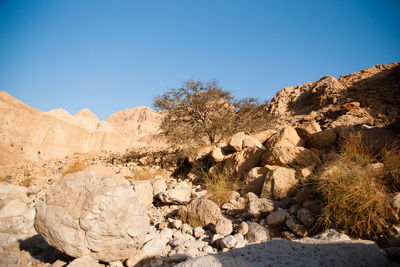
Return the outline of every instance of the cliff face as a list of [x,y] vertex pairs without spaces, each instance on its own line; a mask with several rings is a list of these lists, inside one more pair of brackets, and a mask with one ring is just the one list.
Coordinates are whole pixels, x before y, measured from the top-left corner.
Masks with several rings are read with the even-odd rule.
[[150,108],[146,106],[140,106],[135,108],[123,110],[115,113],[110,116],[107,121],[118,133],[126,138],[129,142],[129,146],[134,147],[142,146],[153,142],[152,146],[156,144],[158,140],[160,145],[163,142],[157,138],[157,134],[158,135],[163,116],[161,111],[155,111]]
[[[32,108],[4,92],[0,92],[0,165],[10,164],[28,160],[46,159],[65,156],[75,153],[86,153],[105,150],[116,152],[124,151],[142,138],[148,138],[140,143],[145,146],[154,140],[148,137],[158,132],[159,118],[154,119],[150,114],[156,113],[149,108],[145,107],[123,111],[131,115],[123,118],[123,123],[118,124],[118,119],[111,120],[112,124],[106,121],[101,121],[89,109],[84,109],[73,116],[64,110],[60,109],[45,112]],[[120,111],[115,115],[111,115],[110,118],[119,118]]]

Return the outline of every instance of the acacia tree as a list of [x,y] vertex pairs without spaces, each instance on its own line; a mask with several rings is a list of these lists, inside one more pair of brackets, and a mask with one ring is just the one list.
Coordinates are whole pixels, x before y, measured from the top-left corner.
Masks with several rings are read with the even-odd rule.
[[266,109],[255,99],[243,99],[239,101],[235,101],[230,92],[222,90],[215,81],[207,82],[189,80],[183,83],[183,87],[176,89],[170,89],[165,93],[156,97],[154,101],[154,107],[160,109],[168,111],[165,116],[161,125],[161,128],[164,133],[172,142],[179,143],[187,142],[195,143],[199,143],[205,139],[211,143],[215,142],[238,131],[246,129],[252,131],[255,123],[260,123],[259,118],[266,118]]

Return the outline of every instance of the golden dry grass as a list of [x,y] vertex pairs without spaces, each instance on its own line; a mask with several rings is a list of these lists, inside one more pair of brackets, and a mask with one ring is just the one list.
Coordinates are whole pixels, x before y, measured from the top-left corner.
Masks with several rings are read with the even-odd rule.
[[326,174],[320,176],[317,180],[318,186],[317,190],[321,194],[324,205],[321,215],[318,221],[319,226],[341,230],[354,237],[369,238],[373,239],[384,234],[387,229],[391,216],[390,198],[386,187],[383,183],[384,171],[381,169],[376,169],[371,165],[375,159],[369,147],[363,143],[359,133],[352,133],[347,139],[342,142],[341,147],[340,154],[337,160],[331,164],[331,170]]
[[7,175],[5,176],[0,176],[0,182],[3,182],[10,183],[11,177],[12,176]]
[[385,149],[382,153],[381,158],[382,158],[382,162],[384,165],[385,183],[390,187],[390,191],[393,191],[398,192],[400,189],[400,147],[398,146],[393,146],[393,147],[389,149]]
[[229,201],[231,193],[239,188],[239,182],[238,178],[233,176],[228,170],[230,168],[223,168],[221,169],[215,169],[212,173],[205,171],[207,170],[202,170],[200,174],[207,190],[208,196],[212,200],[220,206]]
[[79,160],[76,160],[75,162],[70,165],[66,166],[62,173],[64,175],[81,171],[88,167],[88,164]]
[[139,168],[141,169],[136,169],[132,170],[132,174],[133,180],[146,180],[150,179],[155,176],[156,173],[154,169],[146,168]]
[[25,187],[29,188],[29,187],[32,183],[33,180],[32,177],[31,177],[24,179],[21,183],[20,181],[20,185]]

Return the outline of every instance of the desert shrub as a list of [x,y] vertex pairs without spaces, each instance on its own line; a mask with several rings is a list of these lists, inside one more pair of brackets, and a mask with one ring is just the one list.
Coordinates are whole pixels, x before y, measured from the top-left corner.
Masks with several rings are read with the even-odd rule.
[[381,158],[382,162],[384,165],[384,175],[385,182],[388,186],[390,191],[392,191],[396,192],[400,191],[400,148],[395,145],[388,149],[384,149],[381,154]]
[[11,179],[11,176],[9,175],[5,175],[7,176],[0,176],[0,182],[3,182],[10,183]]
[[228,171],[228,168],[221,168],[215,167],[211,172],[204,168],[198,167],[196,171],[196,176],[200,177],[203,183],[206,188],[209,198],[220,206],[229,201],[231,193],[236,190],[240,187],[240,183],[238,177],[233,176],[231,172]]
[[88,164],[79,160],[76,160],[75,162],[71,164],[66,166],[62,173],[64,175],[81,171],[88,167]]
[[227,137],[236,132],[243,131],[251,132],[252,131],[267,128],[270,117],[264,104],[260,104],[258,100],[253,98],[248,98],[240,100],[236,100],[232,97],[231,93],[220,88],[217,82],[206,82],[189,80],[184,83],[183,87],[177,89],[173,88],[169,90],[165,93],[156,97],[154,101],[154,108],[167,111],[161,125],[161,129],[165,135],[172,143],[176,144],[195,145],[204,142],[214,143]]
[[27,178],[20,182],[20,185],[25,187],[29,188],[29,187],[32,183],[33,180],[32,177],[28,177],[30,178]]
[[371,238],[373,239],[385,233],[388,224],[391,218],[389,195],[386,188],[383,183],[383,170],[374,168],[372,164],[376,158],[372,155],[369,147],[363,143],[359,133],[352,133],[341,143],[340,154],[337,160],[331,164],[330,169],[317,179],[318,184],[317,189],[321,195],[324,205],[318,222],[320,226],[327,228],[331,227],[341,230],[354,237]]
[[132,171],[132,180],[146,180],[150,179],[156,175],[157,175],[157,170],[150,168],[137,168],[133,170]]

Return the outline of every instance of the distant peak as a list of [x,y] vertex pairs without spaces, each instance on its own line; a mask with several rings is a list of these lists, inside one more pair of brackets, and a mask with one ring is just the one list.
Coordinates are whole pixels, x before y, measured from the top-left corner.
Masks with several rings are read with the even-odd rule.
[[92,118],[98,121],[99,121],[98,117],[88,109],[86,108],[82,110],[75,114],[74,117],[79,117]]

